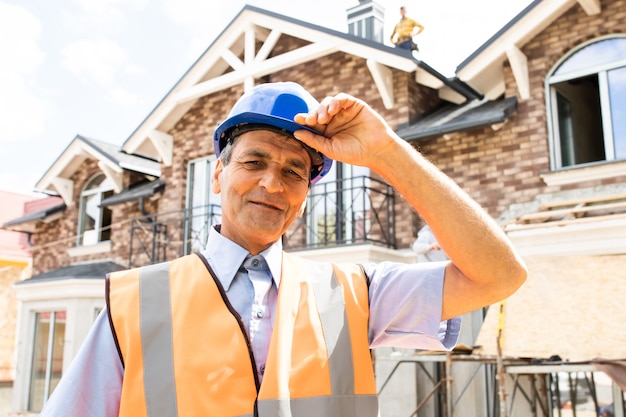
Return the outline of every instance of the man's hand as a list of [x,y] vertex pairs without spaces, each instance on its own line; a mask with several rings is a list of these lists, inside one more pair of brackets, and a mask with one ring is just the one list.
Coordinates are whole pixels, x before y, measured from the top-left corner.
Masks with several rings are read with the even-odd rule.
[[361,100],[344,93],[325,98],[316,109],[306,114],[295,115],[294,122],[308,126],[321,133],[316,135],[306,130],[299,130],[293,133],[297,139],[335,160],[351,164],[374,168],[384,154],[384,149],[394,143],[398,138],[382,117],[367,104]]

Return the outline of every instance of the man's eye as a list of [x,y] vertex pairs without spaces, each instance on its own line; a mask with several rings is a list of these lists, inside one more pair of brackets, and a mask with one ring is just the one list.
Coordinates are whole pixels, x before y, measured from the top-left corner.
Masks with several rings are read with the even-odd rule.
[[288,174],[293,177],[299,179],[305,179],[306,177],[307,176],[303,173],[295,170],[288,170]]

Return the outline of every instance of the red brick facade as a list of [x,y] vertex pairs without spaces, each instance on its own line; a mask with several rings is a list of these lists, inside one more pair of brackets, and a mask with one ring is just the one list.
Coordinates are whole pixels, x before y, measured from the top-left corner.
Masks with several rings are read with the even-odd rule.
[[[547,187],[539,175],[550,170],[544,82],[549,71],[564,54],[581,43],[603,35],[626,32],[626,0],[602,1],[602,14],[590,17],[576,4],[521,49],[527,57],[530,79],[530,99],[519,102],[517,111],[497,130],[488,127],[414,143],[434,163],[452,178],[495,217],[499,216],[512,204],[532,201],[537,195],[577,187],[587,187],[615,182],[623,182],[625,177],[568,186]],[[293,81],[300,83],[318,99],[343,91],[363,99],[380,112],[394,129],[441,104],[436,91],[416,83],[415,74],[394,70],[393,78],[395,106],[391,109],[384,108],[380,95],[364,59],[341,52],[336,53],[265,76],[256,82]],[[183,209],[185,205],[187,168],[189,161],[213,154],[213,129],[222,120],[243,91],[243,86],[239,85],[199,99],[169,132],[174,139],[172,166],[162,166],[162,177],[167,183],[161,197],[146,203],[145,211],[153,214]],[[80,192],[86,181],[99,170],[95,161],[89,159],[73,177],[75,204],[67,208],[62,219],[49,223],[42,223],[37,230],[34,255],[34,275],[73,263],[97,259],[110,259],[123,265],[128,263],[129,220],[141,215],[137,202],[113,206],[111,252],[70,259],[66,249],[75,247],[78,220]],[[399,196],[396,200],[396,239],[398,248],[408,248],[415,238],[417,215]],[[272,53],[277,55],[301,46],[304,42],[284,35]],[[517,96],[517,88],[510,67],[505,63],[506,97]],[[125,186],[132,181],[126,173]]]
[[[530,83],[530,99],[519,102],[517,112],[498,130],[486,128],[420,142],[420,150],[490,212],[496,218],[512,204],[532,201],[538,195],[576,188],[584,188],[626,181],[625,177],[619,177],[576,184],[548,187],[539,176],[550,171],[546,107],[544,82],[550,70],[569,51],[586,41],[605,35],[626,33],[626,1],[602,1],[602,11],[599,15],[589,16],[577,4],[521,49],[527,57]],[[517,96],[517,87],[510,67],[506,62],[504,69],[505,73],[506,97]]]

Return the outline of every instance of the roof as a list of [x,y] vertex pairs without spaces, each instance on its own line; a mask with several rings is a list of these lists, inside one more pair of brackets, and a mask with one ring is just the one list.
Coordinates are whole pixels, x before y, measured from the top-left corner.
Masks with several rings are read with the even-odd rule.
[[548,26],[573,7],[579,7],[588,15],[593,15],[601,13],[601,4],[599,0],[535,0],[526,7],[503,27],[462,62],[456,69],[456,77],[485,94],[488,99],[495,99],[504,93],[505,86],[503,65],[506,60],[510,64],[520,99],[524,100],[530,97],[530,79],[526,56],[522,50],[527,43],[531,41]]
[[17,285],[26,285],[44,281],[62,280],[69,279],[104,279],[107,273],[123,270],[127,268],[114,262],[108,261],[98,262],[79,264],[63,267],[44,273],[32,277],[14,284]]
[[57,218],[56,214],[63,212],[66,208],[65,202],[61,202],[37,211],[26,214],[22,216],[6,222],[2,226],[2,228],[9,230],[21,232],[33,233],[36,223],[40,221],[50,221]]
[[[14,265],[23,266],[31,259],[31,250],[26,235],[9,230],[0,230],[0,268],[9,265]],[[24,214],[28,203],[32,200],[42,200],[42,199],[29,195],[6,191],[0,191],[0,199],[2,203],[0,206],[0,225],[5,222]]]
[[[414,73],[418,83],[439,91],[443,99],[459,103],[481,97],[480,93],[460,80],[448,78],[417,58],[408,50],[404,50],[353,35],[323,27],[248,5],[235,17],[158,104],[123,144],[123,148],[127,153],[143,155],[161,161],[167,167],[172,161],[173,138],[167,133],[199,98],[239,85],[245,90],[251,88],[257,79],[284,69],[306,63],[337,52],[341,52],[365,59],[385,106],[392,109],[394,101],[394,92],[391,69]],[[272,52],[282,36],[289,36],[302,40],[303,46],[272,56]]]
[[151,181],[132,186],[118,194],[115,194],[101,201],[101,206],[106,207],[110,206],[153,196],[164,189],[166,184],[165,180],[154,180],[156,181]]
[[88,158],[97,160],[100,168],[105,175],[113,181],[115,192],[120,192],[122,188],[122,175],[124,171],[131,171],[154,177],[160,176],[160,164],[153,160],[137,155],[131,155],[123,151],[119,146],[78,135],[77,135],[55,161],[38,182],[35,188],[40,191],[60,195],[63,199],[66,205],[71,205],[73,197],[73,182],[71,178],[74,173],[82,168],[82,163]]
[[539,4],[543,0],[535,0],[528,5],[519,13],[499,30],[495,33],[476,50],[472,52],[469,56],[458,65],[456,71],[458,72],[467,66],[483,52],[492,45],[519,22],[525,16]]
[[131,155],[124,152],[120,146],[105,142],[93,139],[90,139],[83,136],[78,136],[87,144],[94,148],[93,149],[98,151],[105,157],[122,168],[128,170],[157,176],[160,175],[160,165],[156,161],[135,155]]
[[517,110],[517,97],[511,97],[493,101],[477,100],[461,105],[448,104],[434,112],[423,117],[412,123],[397,130],[398,135],[408,141],[422,140],[434,137],[438,137],[448,133],[460,132],[484,127],[504,122],[508,118]]

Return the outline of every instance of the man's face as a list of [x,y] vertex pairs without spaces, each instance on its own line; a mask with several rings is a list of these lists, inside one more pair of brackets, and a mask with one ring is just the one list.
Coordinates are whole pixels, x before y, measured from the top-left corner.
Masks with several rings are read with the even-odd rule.
[[255,130],[243,134],[236,139],[228,165],[223,165],[222,159],[217,161],[212,188],[215,193],[221,193],[222,215],[221,234],[247,249],[251,254],[256,254],[278,240],[287,230],[296,218],[302,214],[309,186],[311,163],[309,155],[296,140],[274,132],[262,130]]

